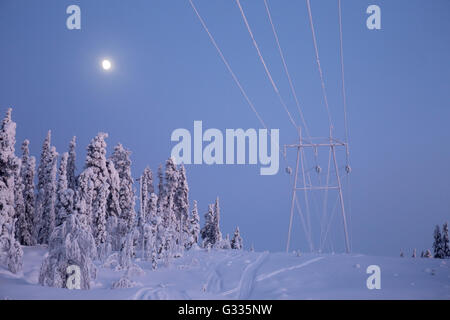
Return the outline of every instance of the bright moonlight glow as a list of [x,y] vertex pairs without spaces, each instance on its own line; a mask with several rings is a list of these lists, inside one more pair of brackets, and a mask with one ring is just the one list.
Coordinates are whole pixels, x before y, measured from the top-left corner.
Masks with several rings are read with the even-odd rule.
[[105,59],[102,62],[102,68],[105,70],[110,70],[112,65],[111,66],[111,62],[109,60]]

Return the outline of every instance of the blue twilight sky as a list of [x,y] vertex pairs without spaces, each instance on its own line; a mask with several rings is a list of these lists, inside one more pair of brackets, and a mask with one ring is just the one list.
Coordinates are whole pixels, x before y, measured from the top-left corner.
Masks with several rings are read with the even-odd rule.
[[[48,128],[53,132],[53,143],[61,154],[65,151],[72,136],[78,136],[78,168],[83,166],[86,145],[98,131],[108,132],[109,153],[118,141],[132,150],[133,174],[137,178],[147,164],[154,170],[169,156],[172,146],[170,135],[175,128],[193,129],[193,120],[202,120],[204,128],[261,128],[259,123],[239,91],[200,24],[187,0],[131,1],[105,0],[88,1],[48,0],[43,1],[0,0],[0,102],[1,114],[11,105],[17,126],[17,150],[23,138],[31,139],[31,152],[37,157]],[[346,194],[353,251],[379,255],[398,255],[400,250],[431,248],[433,227],[450,218],[450,150],[448,146],[450,139],[450,62],[450,2],[446,0],[403,0],[391,1],[342,0],[345,62],[352,172]],[[202,215],[218,194],[221,200],[223,233],[231,233],[236,225],[240,226],[246,245],[254,244],[256,250],[284,251],[289,218],[290,196],[290,181],[282,163],[279,174],[274,176],[259,176],[259,166],[221,166],[191,165],[187,167],[191,200],[197,198]],[[266,77],[235,2],[231,0],[195,0],[198,9],[262,117],[271,128],[280,128],[280,144],[295,142],[296,134]],[[305,1],[269,1],[273,18],[312,136],[327,136],[328,130]],[[331,111],[336,124],[335,136],[344,138],[340,74],[337,2],[312,0],[312,10]],[[242,4],[262,52],[291,112],[298,117],[262,0],[243,0]],[[340,217],[336,214],[326,250],[343,251],[343,242]],[[69,31],[66,27],[66,7],[77,3],[81,8],[81,30]],[[367,30],[366,25],[366,7],[375,3],[381,7],[381,30]],[[297,215],[294,227],[293,248],[308,250]],[[113,61],[113,70],[105,73],[100,67],[100,60],[106,57]],[[313,232],[318,235],[317,216],[312,211]],[[319,194],[314,200],[316,204],[321,202]]]

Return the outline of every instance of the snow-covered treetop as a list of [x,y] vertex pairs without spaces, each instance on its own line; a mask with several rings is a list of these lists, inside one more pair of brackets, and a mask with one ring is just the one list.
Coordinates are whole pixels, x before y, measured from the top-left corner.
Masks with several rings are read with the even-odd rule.
[[21,148],[23,156],[22,158],[24,159],[28,159],[30,153],[29,152],[29,143],[30,143],[28,139],[25,139],[22,144]]
[[114,165],[119,175],[120,179],[130,179],[131,177],[131,161],[130,159],[131,151],[125,149],[121,143],[118,143],[115,147],[112,155],[111,158],[114,163]]
[[95,138],[93,138],[87,148],[87,152],[85,166],[86,168],[91,167],[106,168],[106,148],[107,144],[106,144],[105,140],[108,136],[108,133],[99,132]]
[[59,173],[58,187],[58,191],[61,192],[67,189],[68,187],[67,171],[68,157],[68,153],[66,152],[64,153],[63,153],[61,158],[59,170],[58,175]]
[[10,157],[14,156],[15,148],[15,143],[16,123],[11,120],[11,113],[13,109],[9,108],[6,113],[5,117],[2,122],[2,125],[0,131],[0,158],[2,162],[7,162]]

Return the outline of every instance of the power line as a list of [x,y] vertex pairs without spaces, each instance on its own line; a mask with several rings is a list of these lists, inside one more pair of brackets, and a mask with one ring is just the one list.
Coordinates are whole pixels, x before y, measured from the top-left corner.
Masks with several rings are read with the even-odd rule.
[[[344,115],[345,137],[345,141],[348,145],[348,129],[347,108],[346,94],[345,85],[345,81],[344,62],[343,41],[342,22],[341,1],[342,0],[338,0],[339,23],[340,45],[340,57],[341,65],[342,87],[343,104],[344,108]],[[347,155],[348,153],[348,148],[347,150]]]
[[[223,54],[221,50],[200,14],[192,0],[188,0],[191,6],[202,25],[204,29],[208,35],[212,43],[216,49],[223,62],[227,68],[248,104],[255,114],[262,125],[267,131],[269,136],[271,135],[271,131],[270,131],[260,115],[257,111],[254,105],[248,96],[240,82]],[[281,149],[279,145],[277,147],[279,153],[283,154]],[[282,158],[287,165],[287,160],[283,157]]]
[[280,93],[278,88],[275,83],[264,59],[257,43],[251,30],[251,29],[244,12],[239,0],[235,0],[240,10],[243,19],[252,40],[254,46],[258,54],[260,60],[265,70],[267,76],[272,85],[273,88],[277,95],[280,102],[287,113],[289,118],[291,122],[297,130],[298,132],[298,127],[296,123],[288,109]]
[[341,59],[341,73],[342,81],[341,79],[342,85],[342,97],[344,108],[344,117],[345,137],[345,141],[347,144],[347,154],[346,152],[347,160],[347,166],[348,164],[348,155],[349,151],[348,144],[348,130],[347,107],[347,95],[345,89],[345,82],[344,59],[344,48],[343,44],[342,25],[342,15],[341,0],[338,0],[339,23],[339,48]]
[[313,21],[310,4],[310,0],[306,0],[309,18],[312,34],[316,60],[319,72],[321,82],[323,97],[324,95],[324,101],[328,116],[328,119],[330,128],[333,128],[333,123],[331,117],[325,85],[323,74],[320,62],[318,49],[315,31]]
[[212,43],[218,52],[223,62],[227,68],[231,75],[233,79],[239,88],[242,94],[246,100],[250,107],[256,115],[258,119],[265,129],[269,131],[265,123],[259,114],[243,88],[237,77],[233,71],[230,65],[224,56],[221,50],[206,25],[206,24],[199,13],[192,0],[189,0],[189,2],[201,23],[204,29],[207,33]]
[[[343,44],[342,18],[342,13],[341,0],[338,0],[339,25],[340,43],[340,49],[342,85],[342,92],[344,112],[345,139],[347,145],[346,150],[346,159],[347,165],[346,169],[348,173],[349,163],[349,145],[348,147],[349,141],[348,127],[347,108],[347,103],[345,85],[344,59]],[[349,217],[349,221],[351,218],[351,190],[349,174],[347,174],[346,184],[347,190],[347,198]],[[353,237],[351,228],[352,224],[350,220],[350,246],[352,246],[352,239]]]
[[276,31],[275,25],[274,25],[268,4],[266,0],[264,0],[264,2],[266,10],[272,29],[274,36],[283,65],[284,70],[288,79],[289,85],[293,96],[296,103],[297,108],[300,115],[301,120],[306,132],[307,136],[310,137],[309,130],[305,120],[304,115],[301,109],[298,97],[297,96],[296,91],[294,87],[292,79],[288,70],[288,68],[287,64],[285,60],[284,54],[280,44],[278,35]]

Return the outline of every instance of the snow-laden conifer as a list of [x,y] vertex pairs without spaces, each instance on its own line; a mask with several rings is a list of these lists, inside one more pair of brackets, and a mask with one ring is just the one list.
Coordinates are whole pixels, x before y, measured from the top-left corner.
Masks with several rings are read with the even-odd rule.
[[200,219],[198,211],[197,202],[195,199],[193,202],[192,214],[189,220],[189,237],[188,237],[185,245],[186,249],[190,249],[193,246],[198,244],[198,240],[200,231]]
[[33,219],[35,211],[35,195],[34,188],[35,166],[36,162],[34,157],[30,156],[29,151],[29,140],[24,140],[22,147],[22,154],[20,174],[22,186],[21,186],[23,201],[23,212],[19,213],[16,230],[17,238],[22,245],[30,246],[34,244],[33,237]]
[[68,188],[73,190],[74,192],[77,188],[76,166],[76,136],[74,136],[70,142],[69,146],[69,150],[67,166],[67,172]]
[[22,160],[18,158],[17,162],[18,166],[14,173],[14,201],[15,219],[16,223],[15,228],[15,238],[22,244],[24,241],[23,236],[29,236],[26,234],[28,230],[26,218],[25,213],[25,205],[23,196],[23,192],[24,186],[22,180],[21,172],[22,164]]
[[149,201],[149,206],[147,209],[147,213],[145,221],[142,225],[142,236],[142,240],[143,259],[146,260],[152,259],[152,257],[156,256],[158,250],[157,245],[157,239],[158,223],[161,223],[161,219],[157,215],[157,196],[155,193],[151,193]]
[[108,243],[110,243],[113,251],[119,251],[121,247],[121,242],[127,232],[126,223],[122,221],[120,203],[119,199],[120,197],[120,179],[116,169],[112,160],[107,160],[108,177],[107,181],[109,186],[109,193],[107,201],[107,223]]
[[220,230],[220,216],[221,218],[220,212],[219,197],[217,197],[214,206],[214,243],[220,243],[220,242],[222,239],[222,234]]
[[55,147],[51,146],[51,132],[49,130],[42,146],[41,157],[38,169],[38,179],[36,205],[35,222],[35,233],[36,243],[41,244],[47,244],[51,233],[54,227],[55,223],[56,186],[57,162],[58,153],[56,151]]
[[78,178],[78,189],[84,208],[86,219],[92,230],[99,256],[102,259],[106,257],[108,249],[107,236],[107,208],[109,192],[109,173],[106,158],[106,144],[105,139],[109,136],[105,133],[99,133],[90,143],[87,148],[87,152],[85,164],[85,168]]
[[178,172],[173,158],[169,158],[166,162],[165,171],[165,182],[163,198],[164,198],[161,204],[163,212],[162,221],[163,219],[163,225],[165,229],[165,253],[166,264],[170,258],[176,255],[180,254],[180,240],[179,223],[176,216],[175,209],[175,197],[178,185]]
[[185,248],[189,247],[193,244],[187,244],[188,239],[190,236],[189,201],[189,190],[185,168],[182,163],[178,171],[178,183],[175,198],[175,208],[178,226],[177,231],[180,235],[180,247]]
[[15,175],[19,169],[19,160],[15,155],[15,143],[16,125],[11,119],[11,115],[12,109],[8,109],[5,117],[2,122],[0,130],[0,221],[0,264],[6,266],[11,272],[15,273],[19,272],[22,268],[23,253],[20,244],[15,238],[15,216],[14,205]]
[[221,240],[220,248],[226,250],[231,249],[231,241],[228,233],[225,238]]
[[440,230],[439,225],[436,225],[434,233],[434,242],[433,244],[434,258],[444,259],[444,254],[442,238]]
[[220,211],[219,198],[217,197],[214,205],[209,205],[208,211],[205,215],[205,224],[201,231],[201,235],[203,240],[203,247],[207,247],[209,244],[212,248],[216,245],[220,247],[220,244],[222,240],[222,235],[220,229]]
[[160,164],[157,171],[158,181],[158,207],[161,207],[160,202],[163,200],[164,196],[164,178],[162,165]]
[[36,223],[37,229],[37,243],[42,244],[48,244],[49,239],[55,225],[56,186],[57,182],[57,162],[58,154],[55,147],[50,145],[51,141],[51,132],[49,131],[43,145],[41,156],[41,160],[38,173],[38,189],[36,210],[37,210],[35,217],[37,219]]
[[55,228],[50,238],[49,245],[49,252],[43,262],[40,270],[39,281],[40,285],[62,288],[67,288],[68,280],[71,275],[69,267],[79,268],[80,274],[80,289],[90,289],[91,283],[96,277],[96,269],[92,261],[97,255],[95,241],[91,233],[91,229],[79,220],[80,214],[74,213],[67,216],[63,223]]
[[135,224],[136,215],[135,210],[135,194],[133,186],[133,179],[131,173],[131,163],[130,156],[131,152],[127,150],[119,143],[115,148],[111,158],[118,173],[120,181],[119,202],[120,205],[122,218],[126,221],[127,225],[128,231],[129,232],[134,228]]
[[211,204],[209,205],[208,206],[208,210],[204,217],[205,219],[204,225],[200,232],[203,241],[202,242],[202,247],[207,248],[208,246],[212,246],[215,242],[214,237],[215,233],[214,228],[214,209],[212,204]]
[[58,226],[62,224],[69,215],[73,213],[74,209],[74,198],[75,194],[73,190],[69,187],[67,171],[68,159],[69,156],[68,153],[64,153],[61,158],[58,174],[56,207],[55,208],[56,214],[55,225]]
[[445,222],[442,229],[442,244],[443,254],[445,258],[449,258],[450,256],[450,250],[449,235],[448,224],[449,223]]
[[241,236],[240,233],[239,227],[236,227],[236,229],[234,233],[233,237],[231,241],[231,249],[242,250],[243,248],[243,241]]

